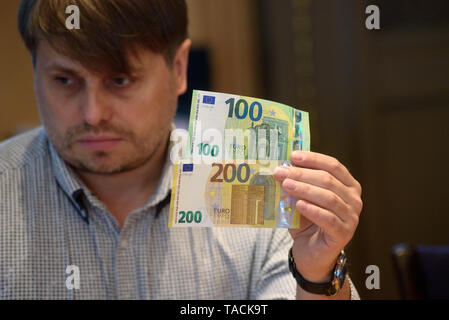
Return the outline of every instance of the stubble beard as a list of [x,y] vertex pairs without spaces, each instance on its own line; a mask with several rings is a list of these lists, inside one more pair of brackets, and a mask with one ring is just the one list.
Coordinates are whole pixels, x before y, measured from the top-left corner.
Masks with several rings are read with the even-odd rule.
[[[76,131],[82,131],[78,128],[74,129],[69,129],[61,141],[54,137],[49,133],[49,137],[58,153],[69,165],[77,171],[94,174],[105,175],[113,175],[122,173],[136,169],[151,161],[157,152],[165,141],[166,133],[167,130],[161,130],[157,137],[149,137],[138,139],[130,132],[121,130],[105,131],[94,129],[88,129],[86,132],[119,133],[119,136],[124,138],[123,142],[132,145],[132,151],[125,154],[117,155],[114,151],[90,151],[78,153],[75,150],[76,141],[79,136]],[[120,157],[115,159],[112,157]]]

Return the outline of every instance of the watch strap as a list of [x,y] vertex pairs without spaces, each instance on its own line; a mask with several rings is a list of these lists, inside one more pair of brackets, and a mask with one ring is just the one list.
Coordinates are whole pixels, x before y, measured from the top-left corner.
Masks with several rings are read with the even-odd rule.
[[289,268],[293,276],[296,280],[298,285],[304,290],[310,293],[315,294],[330,296],[337,294],[343,285],[346,275],[346,257],[344,251],[341,252],[338,258],[332,274],[333,278],[331,281],[323,283],[314,283],[307,280],[298,272],[292,253],[292,248],[290,248],[289,253],[288,259],[289,263]]

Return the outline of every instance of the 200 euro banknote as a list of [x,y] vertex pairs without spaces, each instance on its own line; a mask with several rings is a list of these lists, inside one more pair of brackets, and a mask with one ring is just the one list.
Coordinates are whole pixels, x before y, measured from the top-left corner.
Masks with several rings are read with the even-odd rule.
[[299,213],[295,208],[295,200],[287,196],[273,176],[272,168],[282,165],[284,161],[272,160],[268,164],[263,165],[255,161],[220,161],[209,164],[203,163],[195,164],[189,158],[175,163],[174,170],[170,208],[169,227],[209,227],[218,226],[222,227],[299,228]]

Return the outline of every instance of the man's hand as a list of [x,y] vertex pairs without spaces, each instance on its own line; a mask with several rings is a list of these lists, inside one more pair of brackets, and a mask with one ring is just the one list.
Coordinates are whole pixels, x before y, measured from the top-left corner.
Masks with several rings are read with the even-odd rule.
[[331,281],[333,269],[340,252],[352,238],[357,226],[362,208],[361,193],[361,186],[341,163],[334,158],[322,154],[302,151],[294,151],[291,155],[291,162],[296,167],[280,167],[275,170],[275,178],[280,181],[283,189],[288,195],[297,199],[296,207],[301,214],[300,229],[290,229],[289,231],[294,241],[292,252],[298,270],[305,279],[312,282],[321,283]]

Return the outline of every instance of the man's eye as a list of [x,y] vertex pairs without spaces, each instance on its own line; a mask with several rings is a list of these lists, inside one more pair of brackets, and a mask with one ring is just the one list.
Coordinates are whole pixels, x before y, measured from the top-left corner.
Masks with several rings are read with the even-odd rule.
[[113,84],[117,86],[123,86],[121,87],[128,86],[132,82],[130,78],[122,77],[115,77],[117,78],[113,78]]
[[60,83],[64,85],[70,85],[74,84],[74,81],[71,79],[67,77],[63,77],[59,76],[60,77],[55,77],[55,80]]

